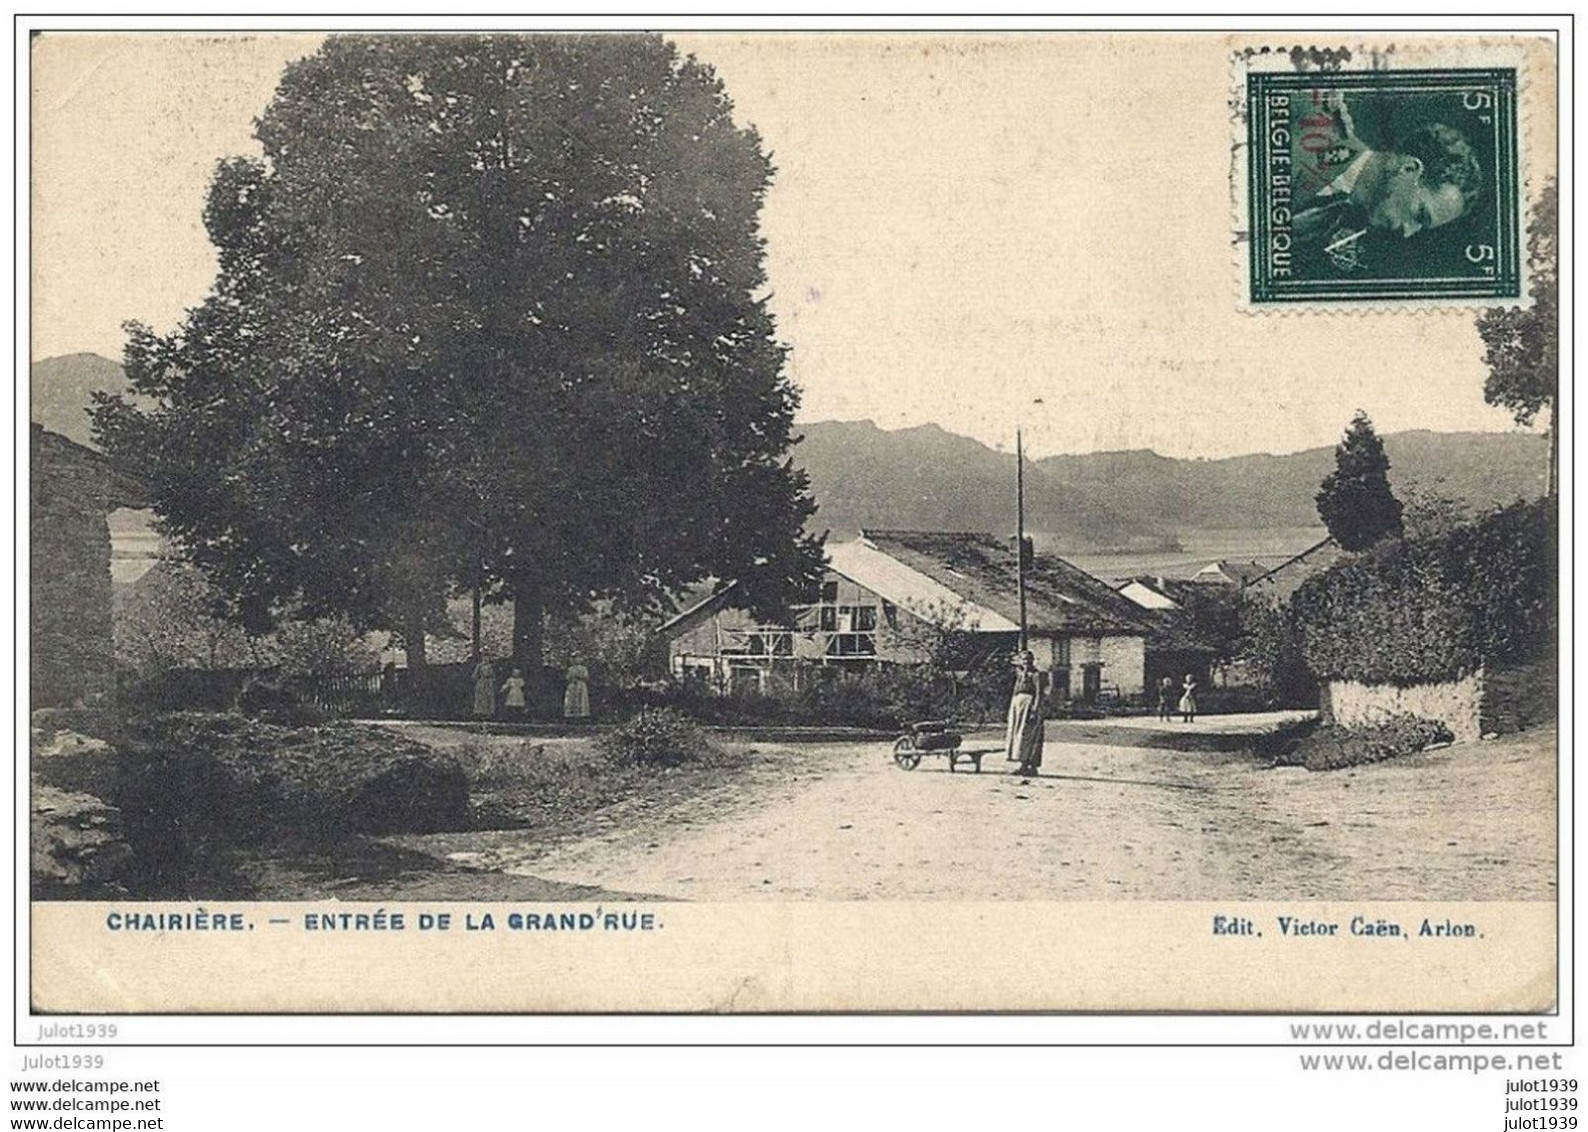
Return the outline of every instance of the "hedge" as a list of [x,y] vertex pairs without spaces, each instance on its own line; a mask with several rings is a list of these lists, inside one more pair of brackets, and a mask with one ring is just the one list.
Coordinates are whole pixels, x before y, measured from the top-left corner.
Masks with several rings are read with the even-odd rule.
[[1552,647],[1555,635],[1556,513],[1552,499],[1509,505],[1477,522],[1431,538],[1386,540],[1362,555],[1344,561],[1301,585],[1291,601],[1307,665],[1317,676],[1402,686],[1455,679],[1482,666],[1529,659]]
[[1312,729],[1276,758],[1275,766],[1301,766],[1310,771],[1328,771],[1366,765],[1418,752],[1437,745],[1450,743],[1453,737],[1448,727],[1441,722],[1407,714],[1400,714],[1375,723],[1358,726],[1328,725]]

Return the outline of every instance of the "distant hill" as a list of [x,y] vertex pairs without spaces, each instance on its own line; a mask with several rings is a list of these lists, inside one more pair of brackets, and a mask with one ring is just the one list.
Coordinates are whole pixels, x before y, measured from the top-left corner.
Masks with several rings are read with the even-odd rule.
[[[805,440],[794,449],[795,462],[808,470],[820,509],[811,526],[831,530],[834,538],[850,537],[862,526],[951,531],[1005,532],[1013,530],[1015,507],[1014,457],[933,425],[887,432],[869,421],[857,422],[824,422],[800,426]],[[1044,467],[1027,464],[1027,527],[1050,535],[1059,545],[1094,548],[1134,547],[1148,549],[1173,545],[1173,530],[1168,524],[1143,522],[1133,515],[1122,513],[1106,494],[1069,492]]]
[[[1214,460],[1176,459],[1141,450],[1057,456],[1030,462],[1027,469],[1027,527],[1047,547],[1069,552],[1173,550],[1180,531],[1315,527],[1318,521],[1313,498],[1334,457],[1331,445],[1285,455],[1253,455]],[[869,421],[829,421],[800,425],[805,440],[794,449],[795,461],[809,472],[820,509],[812,525],[846,538],[865,526],[952,531],[1012,532],[1014,511],[1014,456],[932,425],[888,432]],[[1442,433],[1411,431],[1384,436],[1394,489],[1405,499],[1412,490],[1431,491],[1479,508],[1543,494],[1547,457],[1545,438],[1527,433]],[[90,352],[43,359],[31,365],[31,419],[82,443],[92,443],[87,408],[95,391],[126,393],[127,380],[120,364]]]
[[92,445],[91,424],[87,413],[93,392],[125,393],[129,387],[123,367],[118,363],[93,353],[78,353],[35,361],[30,368],[30,419],[53,431],[80,443]]
[[[1144,450],[1058,456],[1032,462],[1027,471],[1027,527],[1054,547],[1075,552],[1172,545],[1178,531],[1317,526],[1314,493],[1334,462],[1330,446],[1284,455],[1254,455],[1215,460],[1175,459]],[[932,425],[889,432],[868,421],[802,424],[805,441],[795,448],[795,461],[807,469],[821,509],[812,524],[841,537],[865,526],[1002,532],[1014,526],[1014,457]],[[1413,491],[1432,492],[1481,508],[1543,494],[1547,445],[1541,436],[1521,433],[1442,433],[1411,431],[1385,436],[1393,487],[1404,500]]]
[[[1262,454],[1215,460],[1177,460],[1142,451],[1050,457],[1038,465],[1056,481],[1073,488],[1107,492],[1132,523],[1204,529],[1299,526],[1318,523],[1314,497],[1323,478],[1335,465],[1332,445],[1279,456]],[[1384,436],[1392,487],[1404,501],[1414,492],[1436,493],[1480,508],[1543,495],[1548,453],[1544,437],[1522,433],[1437,433],[1419,429]]]

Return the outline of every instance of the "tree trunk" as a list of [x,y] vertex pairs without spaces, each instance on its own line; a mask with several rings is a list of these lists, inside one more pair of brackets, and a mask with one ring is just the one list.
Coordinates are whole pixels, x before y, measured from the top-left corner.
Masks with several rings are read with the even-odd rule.
[[476,582],[472,592],[472,618],[471,657],[474,664],[478,665],[482,658],[482,600],[480,586]]
[[407,666],[411,670],[423,669],[427,664],[425,633],[422,616],[413,613],[408,619],[403,632]]
[[523,669],[526,679],[533,681],[538,673],[543,657],[543,629],[544,605],[539,587],[533,583],[520,580],[514,584],[513,658]]
[[1559,456],[1558,393],[1550,401],[1549,452],[1549,460],[1547,484],[1547,497],[1555,498],[1558,492]]

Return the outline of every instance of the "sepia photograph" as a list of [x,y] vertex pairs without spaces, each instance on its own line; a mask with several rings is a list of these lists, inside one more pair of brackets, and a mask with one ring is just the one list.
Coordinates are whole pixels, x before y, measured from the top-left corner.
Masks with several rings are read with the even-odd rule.
[[[1552,1010],[1557,1002],[1560,601],[1556,43],[1550,35],[1403,36],[1065,32],[34,32],[29,43],[28,826],[34,1011]],[[506,979],[507,949],[544,957],[551,977]]]

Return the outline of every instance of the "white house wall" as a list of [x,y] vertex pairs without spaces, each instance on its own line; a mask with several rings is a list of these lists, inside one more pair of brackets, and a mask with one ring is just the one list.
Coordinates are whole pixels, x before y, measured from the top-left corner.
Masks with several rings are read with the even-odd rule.
[[1144,690],[1145,660],[1145,638],[1138,636],[1109,636],[1101,638],[1097,653],[1103,666],[1102,675],[1104,683],[1116,685],[1123,696],[1139,696]]

